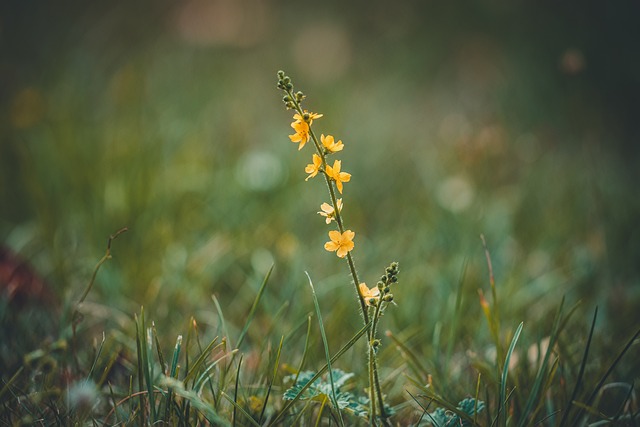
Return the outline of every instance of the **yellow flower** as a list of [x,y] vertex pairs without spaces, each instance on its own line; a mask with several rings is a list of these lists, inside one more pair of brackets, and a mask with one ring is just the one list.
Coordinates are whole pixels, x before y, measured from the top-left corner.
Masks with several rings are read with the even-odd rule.
[[312,159],[313,163],[307,165],[305,169],[305,172],[310,174],[309,175],[305,180],[306,181],[311,178],[317,175],[322,165],[322,159],[319,155],[315,154],[313,154]]
[[325,243],[325,249],[330,252],[335,251],[338,257],[343,258],[354,248],[354,244],[353,240],[355,233],[350,230],[346,230],[343,234],[336,230],[333,230],[328,233],[330,240],[332,241]]
[[343,186],[343,182],[350,182],[351,174],[345,172],[341,172],[341,160],[335,160],[333,167],[326,165],[326,174],[332,179],[336,182],[336,186],[339,192],[342,194]]
[[359,283],[359,290],[362,297],[365,301],[367,305],[371,306],[375,306],[380,297],[380,290],[376,287],[369,289],[365,283]]
[[304,122],[292,122],[291,127],[297,132],[294,134],[289,136],[290,140],[295,143],[299,143],[298,149],[301,150],[305,144],[309,141],[310,136],[309,131],[309,125]]
[[[323,117],[323,114],[320,114],[307,111],[309,110],[304,110],[303,114],[307,114],[309,115],[308,124],[310,125],[312,124],[314,119],[317,119]],[[296,122],[305,122],[303,115],[302,117],[299,113],[295,113],[293,117]]]
[[328,135],[325,137],[323,133],[321,136],[321,141],[324,146],[328,152],[333,153],[337,152],[342,150],[344,146],[343,145],[342,141],[340,140],[336,143],[333,136],[332,135]]
[[[327,203],[323,203],[321,206],[321,211],[318,212],[319,215],[326,217],[326,224],[330,224],[332,220],[335,220],[335,215],[336,213],[334,207]],[[341,212],[342,208],[342,199],[337,199],[337,208],[338,212]]]

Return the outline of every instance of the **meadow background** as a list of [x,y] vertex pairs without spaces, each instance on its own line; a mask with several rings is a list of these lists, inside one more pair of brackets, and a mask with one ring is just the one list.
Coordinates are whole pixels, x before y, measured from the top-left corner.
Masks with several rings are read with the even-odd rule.
[[[344,140],[343,168],[353,175],[343,194],[347,226],[356,232],[355,258],[361,278],[371,286],[391,261],[400,262],[400,284],[381,326],[406,340],[436,373],[444,348],[453,347],[450,394],[461,398],[474,391],[476,378],[468,362],[491,356],[491,338],[476,290],[491,294],[481,232],[491,253],[505,337],[523,320],[522,349],[546,337],[561,299],[581,304],[572,320],[565,347],[573,345],[579,361],[595,306],[599,307],[592,365],[604,364],[640,325],[640,252],[639,143],[640,56],[638,52],[640,6],[634,1],[594,2],[510,1],[317,3],[257,0],[54,2],[9,0],[0,5],[0,243],[22,257],[46,280],[48,290],[3,301],[0,353],[3,380],[21,363],[22,357],[68,329],[61,316],[82,293],[111,233],[125,226],[130,230],[112,243],[113,258],[103,267],[87,300],[84,325],[87,343],[106,331],[110,350],[125,347],[133,316],[144,305],[147,318],[154,321],[167,349],[187,330],[192,315],[207,336],[223,333],[212,295],[220,302],[230,336],[238,336],[263,277],[273,263],[275,268],[241,351],[258,366],[260,350],[290,336],[282,360],[295,366],[302,352],[307,316],[314,311],[305,270],[315,282],[332,350],[340,347],[362,326],[345,262],[322,249],[329,230],[316,212],[328,195],[320,180],[303,181],[311,150],[300,151],[289,141],[291,114],[283,109],[275,72],[282,68],[308,97],[304,106],[326,116],[314,123],[314,130]],[[387,377],[402,370],[403,360],[389,340],[383,342],[381,364]],[[339,367],[361,374],[365,372],[362,348],[347,355]],[[638,379],[640,365],[629,359],[614,373],[618,380]],[[319,334],[314,335],[309,363],[311,369],[324,360]],[[388,389],[397,400],[407,382],[390,377]],[[453,322],[457,292],[461,286],[460,316]]]

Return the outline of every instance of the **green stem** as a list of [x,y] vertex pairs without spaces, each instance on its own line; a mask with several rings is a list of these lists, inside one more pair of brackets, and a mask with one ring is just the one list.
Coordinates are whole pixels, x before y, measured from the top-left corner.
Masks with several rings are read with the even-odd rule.
[[381,389],[377,366],[377,359],[375,351],[373,351],[372,343],[376,336],[378,322],[381,315],[383,302],[381,297],[376,307],[371,328],[369,332],[370,334],[369,339],[370,343],[370,357],[373,361],[371,368],[373,371],[373,381],[371,385],[375,385],[375,395],[372,395],[371,398],[377,398],[380,409],[381,418],[384,420],[387,416],[385,412],[382,392]]
[[368,348],[369,362],[368,366],[369,376],[369,380],[370,388],[369,386],[370,409],[370,425],[375,425],[375,420],[377,411],[376,408],[376,399],[374,386],[375,382],[374,376],[375,368],[375,353],[370,339],[368,344]]
[[[372,346],[372,341],[375,336],[375,330],[382,300],[376,308],[376,314],[374,318],[372,326],[368,333],[369,363],[368,362],[369,379],[370,401],[370,420],[375,426],[376,408],[376,399],[378,399],[380,406],[380,411],[382,419],[386,419],[377,368],[377,362],[375,353]],[[340,211],[337,204],[337,198],[333,184],[326,172],[326,154],[319,142],[317,137],[309,125],[309,134],[322,161],[322,172],[327,185],[334,210],[335,219],[340,233],[345,233],[345,228]],[[369,315],[365,301],[359,290],[359,283],[360,283],[355,265],[351,252],[348,252],[346,256],[347,261],[355,289],[360,305],[362,318],[365,326],[369,323]],[[295,106],[295,110],[303,117],[304,113],[292,90],[288,90],[287,93],[292,100]]]
[[[340,233],[344,233],[345,229],[340,211],[337,207],[337,198],[334,187],[331,180],[326,173],[326,155],[319,142],[317,137],[310,126],[309,129],[309,133],[317,151],[322,160],[323,170],[323,175],[329,191],[332,204],[334,208],[335,217]],[[353,259],[350,252],[347,255],[347,260],[354,285],[360,304],[363,321],[366,326],[369,321],[366,304],[359,291],[359,280]],[[305,115],[292,90],[286,92],[294,103],[296,111],[302,116]]]

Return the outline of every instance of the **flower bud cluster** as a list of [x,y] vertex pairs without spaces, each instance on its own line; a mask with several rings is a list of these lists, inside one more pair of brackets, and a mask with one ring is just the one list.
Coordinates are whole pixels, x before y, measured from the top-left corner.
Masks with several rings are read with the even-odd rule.
[[293,85],[290,77],[285,75],[284,71],[281,70],[277,72],[278,80],[277,87],[288,94],[283,97],[283,101],[287,109],[295,109],[296,103],[299,105],[305,97],[302,91],[298,91],[293,95]]
[[387,302],[392,302],[394,297],[391,291],[391,286],[399,281],[398,280],[397,276],[399,272],[399,266],[398,262],[392,262],[385,270],[385,274],[380,277],[380,279],[377,283],[377,287],[380,293],[380,297],[382,301]]

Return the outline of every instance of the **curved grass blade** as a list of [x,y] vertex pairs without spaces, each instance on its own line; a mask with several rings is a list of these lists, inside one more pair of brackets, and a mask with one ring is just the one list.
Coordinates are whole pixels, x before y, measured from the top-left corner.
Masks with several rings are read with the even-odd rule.
[[[243,357],[243,355],[241,354],[237,369],[236,376],[234,395],[233,403],[234,407],[233,414],[233,426],[235,427],[236,423],[237,417],[236,409],[239,408],[242,412],[243,410],[237,405],[237,401],[239,386],[240,368],[241,368]],[[253,420],[252,417],[249,416],[249,419]],[[226,395],[222,391],[221,394]]]
[[560,427],[565,425],[569,415],[571,411],[571,407],[572,403],[576,398],[581,385],[582,381],[591,344],[597,318],[598,308],[596,307],[593,318],[590,330],[579,371],[574,388],[572,392],[571,397],[569,401],[569,405],[563,413],[559,426]]
[[329,349],[319,304],[312,281],[307,271],[306,273],[312,293],[312,296],[318,320],[327,363],[332,395],[331,396],[332,403],[338,414],[340,425],[344,427],[344,422],[341,415],[338,404],[336,395],[332,369],[331,368],[331,361]]
[[[200,354],[196,360],[191,366],[185,376],[183,380],[186,385],[191,379],[195,379],[195,376],[200,367],[205,361],[210,354],[214,350],[214,346],[219,337],[215,337]],[[220,347],[218,346],[224,345],[220,342],[215,348]]]
[[202,414],[212,425],[229,426],[228,420],[222,417],[215,412],[210,404],[202,400],[197,393],[191,390],[185,390],[184,383],[175,379],[164,376],[160,383],[161,385],[172,388],[176,395],[180,396],[189,401],[193,407],[202,413]]
[[301,372],[308,353],[310,333],[311,331],[311,318],[310,314],[307,318],[307,333],[306,335],[304,349],[302,357],[296,373],[295,379],[294,379],[293,383],[296,384],[298,380],[300,373]]
[[521,322],[517,328],[508,350],[506,355],[501,378],[500,385],[500,389],[498,407],[498,411],[496,417],[498,424],[502,418],[503,421],[501,425],[506,426],[506,415],[503,417],[501,417],[502,413],[506,412],[505,409],[507,405],[507,397],[506,392],[509,363],[519,337],[523,328],[523,322]]
[[[171,366],[169,369],[169,378],[175,378],[176,374],[179,356],[181,350],[182,340],[182,335],[178,335],[174,349]],[[167,422],[170,422],[170,412],[171,406],[173,402],[173,388],[168,386],[168,391],[166,399],[165,410],[165,416],[164,420]]]
[[563,296],[558,311],[554,320],[548,346],[541,365],[536,376],[524,409],[521,415],[520,423],[517,426],[522,427],[526,425],[529,414],[533,409],[536,399],[539,395],[539,391],[543,381],[544,376],[547,371],[548,362],[558,337],[560,330],[559,328],[561,319],[561,315],[565,300]]
[[234,424],[233,424],[235,427],[235,418],[236,410],[239,410],[253,426],[260,427],[260,424],[259,424],[252,418],[250,414],[243,409],[240,405],[238,405],[236,401],[227,394],[224,392],[220,392],[221,396],[228,400],[234,407]]
[[282,336],[281,339],[275,361],[274,366],[273,376],[268,386],[268,387],[264,402],[258,422],[259,424],[263,422],[262,421],[267,405],[271,390],[276,378],[278,370],[281,353],[284,341],[284,336]]
[[102,335],[102,339],[95,358],[93,362],[89,372],[86,378],[88,381],[91,377],[96,366],[98,359],[100,356],[102,352],[106,338],[104,331],[103,331]]
[[240,348],[241,345],[245,337],[251,323],[255,315],[256,310],[260,300],[262,296],[274,267],[273,263],[262,282],[262,283],[247,317],[245,324],[239,336],[236,348]]

